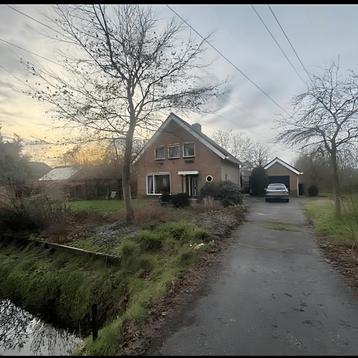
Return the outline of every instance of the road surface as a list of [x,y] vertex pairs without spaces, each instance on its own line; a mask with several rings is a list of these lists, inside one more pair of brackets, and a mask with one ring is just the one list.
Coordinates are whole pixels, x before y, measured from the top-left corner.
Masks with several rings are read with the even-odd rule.
[[[187,306],[179,318],[168,325],[166,333],[150,354],[163,355],[348,355],[358,354],[358,299],[344,282],[342,277],[322,256],[311,228],[308,226],[302,210],[301,199],[294,199],[287,203],[266,203],[261,199],[250,199],[250,211],[246,222],[234,233],[235,237],[234,244],[224,252],[224,262],[219,269],[213,267],[207,287],[206,293]],[[285,223],[282,231],[269,225],[272,221]]]

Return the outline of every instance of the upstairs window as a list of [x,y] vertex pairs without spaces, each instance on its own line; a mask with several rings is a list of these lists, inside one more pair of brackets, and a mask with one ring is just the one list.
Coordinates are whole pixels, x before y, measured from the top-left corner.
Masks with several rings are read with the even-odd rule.
[[195,155],[195,143],[185,143],[183,147],[183,157],[194,157]]
[[161,160],[165,159],[165,147],[163,146],[158,146],[157,148],[156,146],[155,153],[155,159],[157,160]]
[[174,145],[172,145],[168,146],[168,157],[169,159],[180,158],[180,145],[178,144]]

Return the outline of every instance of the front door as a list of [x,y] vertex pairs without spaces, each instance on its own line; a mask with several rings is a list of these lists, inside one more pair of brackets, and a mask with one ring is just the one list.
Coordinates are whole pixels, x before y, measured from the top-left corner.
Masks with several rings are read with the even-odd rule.
[[186,175],[185,178],[185,191],[189,196],[190,197],[194,197],[198,196],[198,176],[196,175]]

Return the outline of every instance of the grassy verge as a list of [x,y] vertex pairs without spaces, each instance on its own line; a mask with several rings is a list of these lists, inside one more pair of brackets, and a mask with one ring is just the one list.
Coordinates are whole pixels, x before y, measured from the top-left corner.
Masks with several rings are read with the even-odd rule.
[[[125,322],[129,320],[140,326],[145,320],[148,304],[152,301],[159,298],[165,294],[172,283],[192,264],[197,260],[197,254],[211,244],[205,244],[196,250],[196,245],[208,239],[208,233],[202,229],[186,222],[163,224],[140,231],[134,236],[123,238],[119,244],[111,249],[112,254],[121,255],[124,259],[123,264],[130,278],[128,284],[128,299],[125,311],[101,329],[97,340],[93,342],[89,336],[85,341],[85,345],[78,353],[89,355],[111,355],[116,353],[120,340],[121,330]],[[85,244],[82,239],[81,244]]]
[[[112,199],[114,200],[83,200],[69,201],[68,204],[69,208],[75,212],[85,211],[89,212],[104,213],[112,213],[124,209],[124,200]],[[133,206],[136,208],[146,206],[151,204],[151,201],[147,200],[133,199]]]
[[326,236],[332,243],[340,245],[351,245],[358,242],[358,223],[357,218],[358,198],[354,198],[353,200],[346,198],[342,200],[342,219],[338,220],[335,216],[335,210],[333,201],[328,198],[307,198],[305,201],[305,210],[308,216],[312,221],[315,229],[317,233]]
[[1,244],[0,248],[0,296],[9,298],[16,303],[34,313],[39,314],[46,319],[68,328],[75,329],[80,326],[83,331],[87,332],[90,322],[90,313],[92,304],[98,304],[99,318],[100,323],[106,321],[108,313],[118,298],[126,292],[127,279],[123,272],[114,266],[107,266],[103,260],[94,259],[64,252],[56,251],[32,244]]
[[[172,283],[196,261],[201,251],[211,247],[208,233],[197,226],[185,221],[173,223],[167,223],[149,226],[130,236],[123,237],[116,246],[111,247],[110,253],[121,256],[122,260],[120,266],[107,266],[104,262],[58,252],[52,252],[27,245],[21,249],[12,245],[0,247],[0,294],[10,298],[34,312],[53,313],[59,321],[67,326],[76,326],[80,322],[84,325],[90,322],[89,312],[92,304],[97,302],[101,319],[102,327],[99,332],[97,340],[93,342],[90,336],[84,340],[84,344],[76,353],[90,355],[112,355],[117,353],[123,324],[130,321],[141,326],[145,319],[149,303],[165,294]],[[77,246],[92,250],[97,249],[90,240],[83,239],[77,242]],[[204,245],[197,246],[204,241]]]

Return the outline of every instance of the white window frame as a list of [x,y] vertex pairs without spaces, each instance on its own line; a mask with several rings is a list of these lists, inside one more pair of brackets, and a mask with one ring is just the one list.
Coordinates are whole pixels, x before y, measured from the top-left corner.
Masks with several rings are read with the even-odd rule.
[[[154,150],[154,154],[155,160],[164,160],[166,159],[165,154],[165,145],[159,145],[155,147]],[[164,157],[162,158],[157,158],[157,149],[159,148],[164,148]]]
[[148,190],[148,178],[149,176],[153,176],[153,189],[155,192],[155,176],[158,176],[169,175],[169,179],[170,193],[172,188],[171,176],[170,172],[155,172],[153,173],[148,173],[146,176],[146,195],[152,195],[157,196],[162,194],[160,193],[149,193]]
[[[168,145],[168,159],[179,159],[180,157],[180,143],[178,143],[174,144]],[[178,153],[178,156],[174,157],[171,157],[170,154],[170,148],[174,148],[172,147],[178,147],[179,150],[178,151],[179,155]]]
[[[183,144],[183,158],[192,158],[196,156],[196,147],[195,142],[186,142],[184,143]],[[194,146],[194,153],[193,155],[185,156],[185,149],[184,149],[186,144],[193,144]]]

